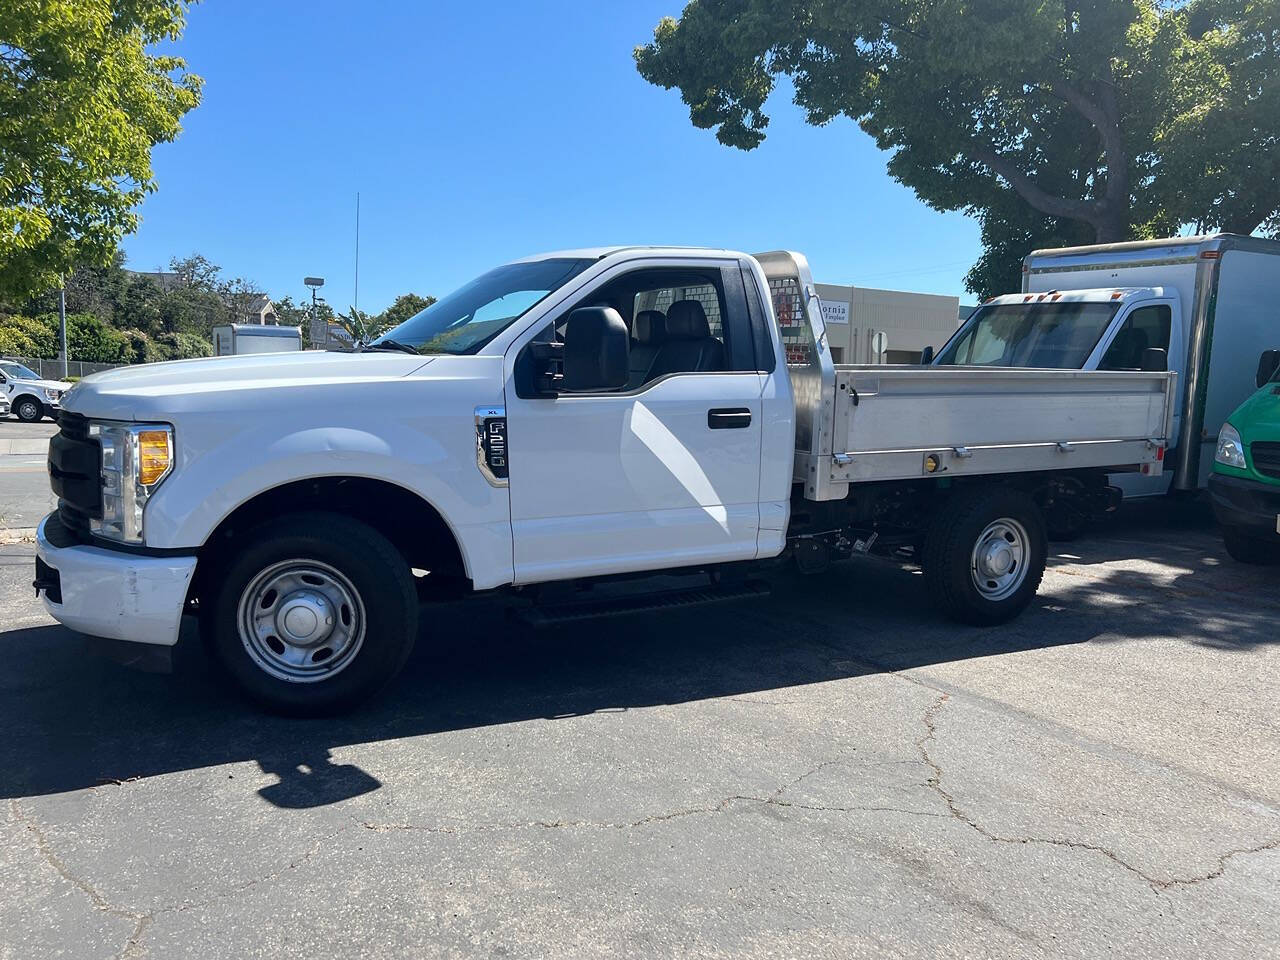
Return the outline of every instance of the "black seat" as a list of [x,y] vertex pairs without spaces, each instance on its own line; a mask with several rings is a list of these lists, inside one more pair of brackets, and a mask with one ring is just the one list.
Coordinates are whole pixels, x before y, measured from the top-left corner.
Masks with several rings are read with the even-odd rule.
[[628,385],[628,389],[634,389],[642,385],[650,379],[650,373],[660,348],[666,339],[666,317],[661,311],[647,310],[638,312],[633,323]]
[[674,303],[666,313],[666,342],[660,348],[649,373],[650,379],[672,373],[689,372],[718,371],[725,369],[725,350],[722,342],[711,335],[708,321],[701,302],[686,299]]

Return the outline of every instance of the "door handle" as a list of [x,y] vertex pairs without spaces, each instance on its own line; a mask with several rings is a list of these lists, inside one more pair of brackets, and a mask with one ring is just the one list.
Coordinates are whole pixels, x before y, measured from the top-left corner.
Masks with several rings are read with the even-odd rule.
[[747,408],[716,408],[708,411],[707,421],[709,429],[738,429],[750,427],[751,419],[751,411]]

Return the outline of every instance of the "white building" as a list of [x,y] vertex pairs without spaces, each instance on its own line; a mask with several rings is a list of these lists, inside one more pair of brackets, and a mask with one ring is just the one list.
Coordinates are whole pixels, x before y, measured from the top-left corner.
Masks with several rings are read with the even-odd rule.
[[937,350],[959,326],[959,297],[830,284],[816,283],[817,292],[822,304],[829,345],[836,363],[918,363],[923,347],[932,346]]

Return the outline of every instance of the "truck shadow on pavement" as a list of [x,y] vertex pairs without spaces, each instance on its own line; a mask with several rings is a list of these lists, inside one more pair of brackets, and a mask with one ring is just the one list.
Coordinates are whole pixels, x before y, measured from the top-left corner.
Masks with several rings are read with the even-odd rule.
[[295,721],[259,714],[236,699],[214,680],[201,652],[173,677],[135,673],[90,654],[87,641],[56,625],[0,634],[6,661],[0,719],[6,732],[0,751],[0,795],[7,798],[55,793],[252,759],[280,782],[258,791],[264,800],[283,809],[321,806],[380,789],[380,781],[357,767],[332,761],[331,750],[342,746],[486,726],[729,697],[936,664],[1071,644],[1129,642],[1172,637],[1242,652],[1277,641],[1279,568],[1247,568],[1228,560],[1211,526],[1166,524],[1153,531],[1150,518],[1138,514],[1079,544],[1053,544],[1045,588],[1033,607],[1014,623],[990,629],[956,627],[929,611],[920,574],[879,561],[844,564],[819,577],[777,576],[770,599],[567,626],[537,633],[509,623],[500,604],[472,601],[431,609],[414,655],[401,677],[372,704],[346,717]]

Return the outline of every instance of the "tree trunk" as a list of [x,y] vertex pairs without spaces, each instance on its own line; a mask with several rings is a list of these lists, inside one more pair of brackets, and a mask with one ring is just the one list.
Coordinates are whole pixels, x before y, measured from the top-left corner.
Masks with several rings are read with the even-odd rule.
[[1117,243],[1130,239],[1128,218],[1125,214],[1103,213],[1096,219],[1092,221],[1096,233],[1095,242],[1100,244]]

